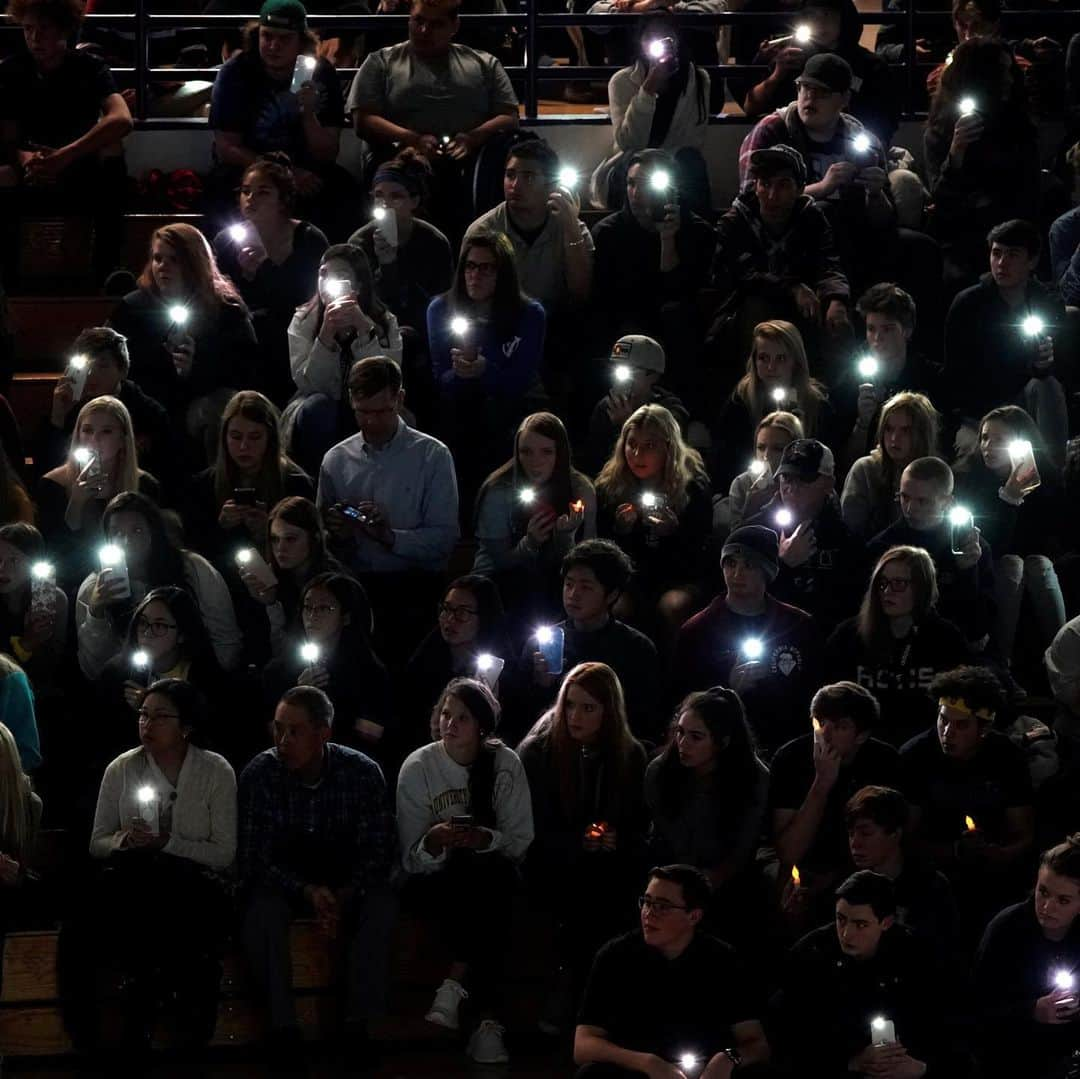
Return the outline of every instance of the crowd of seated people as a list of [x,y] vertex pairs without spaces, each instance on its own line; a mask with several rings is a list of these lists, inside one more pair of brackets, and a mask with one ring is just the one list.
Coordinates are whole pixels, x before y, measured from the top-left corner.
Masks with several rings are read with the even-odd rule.
[[[1033,87],[1044,86],[1051,44],[1006,42],[991,0],[955,3],[956,45],[919,36],[917,50],[934,63],[923,152],[894,147],[901,107],[885,35],[872,53],[849,0],[805,0],[810,39],[754,42],[763,76],[739,88],[749,118],[733,201],[717,205],[706,163],[712,93],[698,39],[668,8],[709,13],[718,4],[601,0],[598,10],[634,15],[630,63],[611,80],[612,145],[589,179],[518,123],[517,97],[501,61],[458,21],[469,0],[382,1],[379,13],[408,15],[407,38],[337,44],[367,53],[346,90],[298,0],[266,0],[245,45],[222,64],[211,98],[214,159],[204,222],[161,225],[106,323],[72,334],[49,407],[30,420],[0,406],[0,933],[57,914],[64,1022],[75,1048],[145,1065],[160,1012],[174,1010],[193,1061],[213,1037],[223,964],[230,948],[245,961],[272,1067],[296,1075],[308,1051],[291,979],[290,924],[310,920],[340,976],[337,1028],[350,1071],[375,1067],[400,924],[429,923],[441,949],[426,1022],[454,1034],[473,1063],[506,1065],[518,1050],[508,1002],[516,953],[546,939],[539,1026],[583,1079],[867,1076],[882,1079],[1065,1079],[1080,1048],[1080,672],[1078,331],[1080,216],[1040,191]],[[98,51],[73,47],[82,9],[74,0],[10,0],[28,49],[0,63],[0,265],[15,274],[18,221],[40,211],[94,211],[99,267],[116,256],[109,218],[130,113]],[[61,896],[36,866],[39,835],[63,828],[84,852]],[[152,897],[163,946],[131,933],[132,894]],[[354,132],[367,146],[362,176],[338,164]],[[121,987],[122,1031],[98,989],[110,977]],[[1080,172],[1080,148],[1064,149],[1066,190]]]

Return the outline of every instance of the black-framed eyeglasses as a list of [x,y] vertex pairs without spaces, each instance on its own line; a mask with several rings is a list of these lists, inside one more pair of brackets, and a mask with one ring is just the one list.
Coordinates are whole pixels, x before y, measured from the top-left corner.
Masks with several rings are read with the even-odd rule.
[[324,604],[304,603],[302,606],[302,614],[310,616],[323,616],[337,612],[339,609],[336,605]]
[[663,917],[675,910],[687,911],[689,908],[683,905],[674,904],[666,900],[657,898],[647,895],[643,895],[638,897],[638,903],[639,909],[643,911],[650,910],[657,915]]
[[145,709],[141,709],[138,713],[138,721],[142,724],[147,725],[170,720],[179,721],[180,717],[178,714],[169,712],[149,712]]
[[911,584],[911,578],[888,578],[883,576],[878,579],[876,586],[879,592],[886,593],[886,592],[901,593],[906,592]]
[[449,616],[454,622],[463,623],[478,615],[478,609],[465,606],[455,606],[444,602],[439,604],[438,611],[439,616]]
[[178,629],[177,624],[158,620],[151,621],[142,616],[138,616],[135,627],[138,634],[145,634],[155,638],[159,638],[164,636],[171,630]]

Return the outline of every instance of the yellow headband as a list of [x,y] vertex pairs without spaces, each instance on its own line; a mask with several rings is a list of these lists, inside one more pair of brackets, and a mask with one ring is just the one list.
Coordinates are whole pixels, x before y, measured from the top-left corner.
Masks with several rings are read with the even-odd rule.
[[981,708],[976,710],[971,708],[964,699],[952,697],[943,697],[939,699],[939,706],[946,706],[952,709],[968,715],[972,715],[980,719],[991,721],[995,719],[996,713],[986,708]]

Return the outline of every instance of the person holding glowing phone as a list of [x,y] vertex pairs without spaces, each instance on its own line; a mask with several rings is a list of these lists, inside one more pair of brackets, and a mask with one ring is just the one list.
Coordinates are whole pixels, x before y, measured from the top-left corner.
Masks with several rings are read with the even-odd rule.
[[325,233],[298,215],[297,175],[288,156],[280,151],[260,155],[244,171],[239,183],[238,218],[215,236],[213,244],[220,269],[231,278],[251,312],[261,352],[258,384],[277,406],[283,408],[295,389],[291,376],[286,335],[293,311],[310,298],[310,287],[328,243]]
[[189,441],[188,454],[194,461],[213,460],[221,413],[234,391],[254,384],[259,364],[258,345],[248,308],[231,282],[220,270],[208,241],[194,226],[180,222],[158,228],[151,237],[150,256],[137,281],[137,289],[123,297],[108,324],[127,338],[133,382],[167,409],[177,434],[186,433]]
[[325,250],[319,267],[315,291],[307,303],[297,309],[288,330],[290,362],[296,392],[283,411],[282,421],[290,454],[312,476],[317,476],[323,456],[330,447],[355,431],[355,421],[351,414],[346,383],[352,364],[365,357],[386,356],[401,365],[403,345],[397,318],[377,297],[370,264],[361,249],[348,244],[336,244]]
[[644,625],[657,625],[667,648],[672,646],[678,627],[690,616],[700,598],[699,583],[705,576],[705,544],[711,534],[712,511],[709,481],[700,454],[684,442],[673,415],[660,405],[647,404],[638,409],[624,424],[618,440],[596,481],[598,501],[598,533],[616,542],[632,558],[638,573],[631,594],[622,596],[615,611]]
[[1080,1020],[1080,888],[1080,833],[1074,833],[1041,854],[1031,897],[1003,908],[986,928],[974,962],[973,983],[977,989],[987,1079],[1007,1079],[1020,1074],[1037,1079],[1068,1074],[1064,1068],[1075,1046],[1076,1023]]
[[1007,663],[1013,656],[1023,599],[1030,598],[1032,619],[1024,626],[1028,635],[1037,631],[1039,651],[1046,649],[1066,620],[1065,602],[1053,561],[1056,535],[1067,510],[1059,474],[1044,450],[1043,440],[1029,414],[1014,405],[992,410],[981,419],[977,444],[954,464],[958,498],[984,522],[983,533],[994,555],[995,592],[997,601],[996,644]]

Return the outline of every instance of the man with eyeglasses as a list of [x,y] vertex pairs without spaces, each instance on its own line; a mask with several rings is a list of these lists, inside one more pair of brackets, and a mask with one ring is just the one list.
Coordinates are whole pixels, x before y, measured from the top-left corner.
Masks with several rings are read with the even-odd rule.
[[[853,85],[853,70],[843,58],[830,52],[811,56],[796,81],[797,99],[760,120],[740,147],[740,183],[745,183],[752,152],[781,143],[800,151],[806,164],[807,182],[805,193],[819,202],[830,220],[846,274],[857,292],[880,280],[897,280],[915,295],[925,313],[933,307],[934,296],[932,282],[941,279],[940,253],[931,239],[910,229],[898,230],[886,147],[876,134],[848,113]],[[905,170],[898,170],[897,177],[918,186],[917,225],[922,217],[921,181]]]
[[287,689],[275,710],[272,728],[274,747],[255,756],[239,779],[239,832],[238,863],[244,894],[243,940],[254,980],[269,1014],[268,1044],[275,1065],[295,1074],[302,1072],[303,1048],[292,991],[289,927],[295,917],[313,917],[345,965],[344,1037],[350,1065],[363,1067],[368,1052],[367,1020],[385,1006],[388,948],[395,910],[388,882],[396,835],[380,767],[361,752],[329,742],[335,709],[324,691],[309,685]]
[[706,875],[693,866],[679,864],[652,868],[645,894],[639,898],[640,929],[611,940],[597,953],[581,1007],[574,1042],[574,1062],[579,1066],[578,1079],[615,1079],[643,1074],[651,1079],[718,1079],[757,1074],[771,1052],[759,1019],[764,1006],[753,976],[730,946],[700,929],[712,894]]
[[778,493],[747,525],[761,525],[779,532],[779,572],[771,591],[776,599],[812,614],[824,631],[831,631],[842,619],[855,612],[864,589],[865,557],[862,545],[844,524],[835,492],[835,463],[832,451],[817,439],[796,439],[785,448],[777,469]]
[[411,611],[430,608],[459,534],[457,482],[451,453],[442,442],[409,426],[400,415],[405,398],[400,367],[389,357],[368,357],[354,362],[346,383],[359,432],[333,447],[324,457],[320,471],[316,502],[326,521],[337,555],[362,580],[376,615],[376,630],[388,644],[410,650],[419,632]]
[[357,135],[370,145],[378,164],[404,147],[413,147],[432,163],[436,176],[437,221],[445,225],[444,215],[464,226],[460,211],[471,204],[471,185],[465,182],[476,165],[478,152],[494,138],[505,138],[518,128],[518,100],[502,64],[491,54],[453,42],[460,26],[460,0],[411,0],[407,41],[369,53],[353,80],[346,104]]

